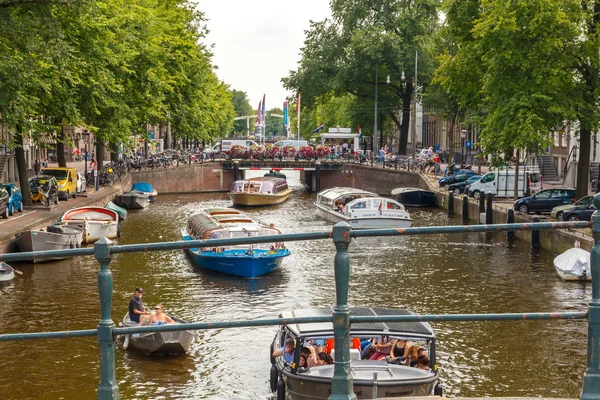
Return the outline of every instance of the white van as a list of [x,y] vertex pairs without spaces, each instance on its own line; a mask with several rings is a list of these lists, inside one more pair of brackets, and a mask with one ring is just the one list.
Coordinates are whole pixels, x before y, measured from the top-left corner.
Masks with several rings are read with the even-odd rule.
[[231,147],[235,145],[239,145],[244,147],[248,149],[252,146],[260,146],[255,141],[245,139],[247,140],[222,140],[221,143],[221,151],[227,153],[230,151]]
[[283,140],[277,142],[273,144],[274,148],[276,146],[280,148],[282,148],[288,146],[292,146],[298,149],[299,148],[303,146],[307,146],[309,142],[302,140]]
[[[491,171],[484,175],[481,179],[470,186],[468,195],[476,199],[482,194],[492,193],[496,197],[514,197],[515,169],[511,168]],[[521,197],[533,195],[542,189],[541,175],[538,167],[523,167],[519,169],[518,186],[518,196]]]

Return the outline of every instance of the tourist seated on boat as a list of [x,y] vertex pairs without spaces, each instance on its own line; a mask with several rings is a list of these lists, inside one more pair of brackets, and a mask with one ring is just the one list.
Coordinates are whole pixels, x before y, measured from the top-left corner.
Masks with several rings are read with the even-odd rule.
[[421,356],[417,358],[416,362],[415,367],[420,369],[429,370],[430,361],[428,357],[426,356]]
[[334,363],[334,362],[331,356],[327,355],[325,352],[321,352],[317,354],[316,366],[326,365],[330,365]]
[[283,356],[284,361],[289,364],[292,364],[294,355],[295,345],[294,339],[290,338],[286,339],[284,347],[281,347],[281,348],[274,351],[273,354],[274,357]]
[[392,347],[393,341],[390,341],[388,337],[383,337],[381,340],[371,346],[376,352],[368,359],[373,360],[383,360],[390,354]]
[[271,244],[269,251],[268,250],[267,254],[276,254],[276,251],[274,246],[272,245]]
[[306,368],[311,368],[316,365],[317,365],[317,354],[314,347],[312,345],[305,343],[301,350],[301,354],[305,357],[306,361],[306,365],[300,365],[305,367]]
[[406,358],[406,360],[405,365],[413,367],[417,364],[418,354],[420,347],[419,345],[413,345],[409,347],[408,354]]
[[427,349],[424,347],[420,347],[417,354],[418,357],[425,356],[427,356]]
[[392,349],[389,356],[385,358],[388,363],[397,364],[401,364],[405,363],[406,357],[409,351],[409,349],[412,343],[403,339],[398,339],[393,342]]
[[171,317],[164,313],[164,308],[162,304],[159,304],[154,307],[155,311],[155,314],[151,316],[148,324],[152,326],[159,325],[163,325],[171,323],[175,323]]
[[136,322],[142,325],[148,320],[151,313],[145,309],[142,299],[143,289],[138,286],[135,290],[134,294],[130,300],[129,305],[129,317],[132,322]]

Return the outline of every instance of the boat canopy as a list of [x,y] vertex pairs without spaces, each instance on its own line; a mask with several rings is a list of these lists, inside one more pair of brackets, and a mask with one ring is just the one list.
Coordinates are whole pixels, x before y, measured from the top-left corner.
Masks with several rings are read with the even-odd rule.
[[328,189],[321,191],[317,196],[324,199],[333,200],[343,197],[353,198],[372,197],[377,197],[377,194],[360,189],[339,187]]
[[244,180],[233,181],[230,192],[235,193],[239,193],[244,192],[253,193],[274,194],[282,191],[288,188],[286,180],[281,178],[267,177],[258,177]]
[[132,184],[132,190],[137,190],[141,192],[145,192],[150,193],[154,192],[153,185],[147,182],[137,182]]
[[[352,336],[379,336],[383,335],[412,338],[421,338],[426,339],[435,337],[432,327],[426,322],[372,322],[370,323],[352,323],[350,332]],[[332,322],[321,323],[287,324],[288,329],[297,336],[305,339],[330,337],[334,334]],[[350,316],[384,316],[415,315],[411,311],[403,309],[373,308],[350,308]],[[284,319],[303,317],[331,316],[332,312],[330,308],[313,308],[309,309],[300,309],[284,312],[279,316]]]

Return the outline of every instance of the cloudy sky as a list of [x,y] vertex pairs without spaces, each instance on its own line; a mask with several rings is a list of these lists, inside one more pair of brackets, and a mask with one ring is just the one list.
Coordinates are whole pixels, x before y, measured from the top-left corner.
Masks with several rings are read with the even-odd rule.
[[255,109],[266,92],[266,108],[280,107],[288,94],[279,80],[288,75],[288,71],[295,69],[300,58],[299,53],[305,37],[304,31],[308,29],[310,20],[319,21],[330,16],[329,0],[304,0],[298,1],[264,0],[253,1],[249,0],[200,0],[198,7],[208,19],[208,27],[210,31],[205,43],[213,44],[214,62],[218,66],[217,75],[234,89],[245,91]]

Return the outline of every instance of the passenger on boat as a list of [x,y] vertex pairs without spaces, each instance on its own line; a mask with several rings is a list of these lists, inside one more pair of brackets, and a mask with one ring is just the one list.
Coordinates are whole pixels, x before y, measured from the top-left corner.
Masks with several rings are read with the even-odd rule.
[[274,351],[273,354],[274,357],[283,356],[284,361],[290,365],[293,361],[295,346],[294,339],[290,338],[288,338],[287,340],[286,338],[285,346],[280,348],[280,349]]
[[394,341],[390,355],[386,359],[387,363],[399,364],[404,363],[410,347],[412,342],[401,339],[399,339]]
[[175,323],[171,317],[164,313],[164,308],[162,304],[159,304],[155,306],[155,314],[150,317],[148,325],[163,325],[171,323]]
[[316,364],[317,366],[326,365],[330,365],[334,363],[334,362],[331,356],[328,355],[324,352],[319,352],[317,356],[317,360]]
[[413,345],[409,347],[408,354],[406,358],[406,361],[405,365],[413,367],[416,365],[418,357],[418,353],[420,348],[421,347],[417,345]]
[[372,360],[380,360],[384,359],[390,354],[393,342],[389,341],[388,337],[384,337],[379,343],[373,345],[372,347],[374,348],[375,352],[369,359]]
[[420,369],[429,370],[430,361],[427,356],[421,356],[417,359],[415,367]]
[[417,354],[418,357],[425,356],[427,356],[427,349],[424,347],[420,347]]
[[142,325],[146,322],[151,314],[149,311],[146,311],[142,300],[143,288],[137,287],[134,294],[130,300],[129,305],[129,317],[131,321],[136,322]]

